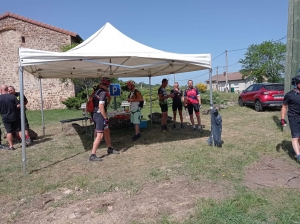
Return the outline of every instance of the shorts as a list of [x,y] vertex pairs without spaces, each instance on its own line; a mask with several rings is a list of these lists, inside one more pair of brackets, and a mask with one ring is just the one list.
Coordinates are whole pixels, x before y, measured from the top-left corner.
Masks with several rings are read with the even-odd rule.
[[168,112],[168,105],[166,104],[160,104],[161,110],[161,112]]
[[133,111],[131,111],[131,119],[130,117],[131,123],[136,124],[140,124],[141,120],[141,109],[137,109]]
[[95,124],[95,129],[97,133],[103,133],[104,131],[104,117],[99,113],[94,113],[93,116],[93,120]]
[[300,118],[291,117],[287,118],[289,119],[289,124],[291,131],[292,138],[300,138]]
[[183,106],[182,103],[183,102],[176,102],[172,104],[172,109],[173,111],[177,111],[178,108],[178,111],[182,111]]
[[199,104],[187,104],[188,111],[189,115],[192,115],[193,113],[193,109],[195,112],[195,114],[199,114],[199,109],[200,111]]
[[20,119],[18,119],[16,120],[11,122],[3,121],[3,123],[7,133],[17,132],[21,131],[21,123]]

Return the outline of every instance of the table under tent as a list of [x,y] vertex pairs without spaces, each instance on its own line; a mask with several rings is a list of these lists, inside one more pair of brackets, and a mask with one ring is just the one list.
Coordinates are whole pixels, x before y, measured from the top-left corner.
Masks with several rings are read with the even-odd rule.
[[[23,72],[24,70],[36,77],[40,80],[50,78],[99,78],[103,77],[120,78],[148,77],[150,86],[150,114],[152,114],[151,85],[151,77],[209,69],[210,79],[211,79],[211,54],[180,54],[161,51],[142,44],[130,38],[118,30],[109,23],[106,24],[86,40],[74,48],[66,52],[54,52],[23,48],[19,48],[19,65],[20,93],[21,105],[24,105],[23,94],[24,96]],[[25,142],[22,142],[22,152],[23,172],[26,173],[26,149]],[[24,132],[25,128],[24,123],[24,106],[21,110],[22,135],[22,139],[25,139]],[[212,91],[210,94],[210,103],[212,109]]]

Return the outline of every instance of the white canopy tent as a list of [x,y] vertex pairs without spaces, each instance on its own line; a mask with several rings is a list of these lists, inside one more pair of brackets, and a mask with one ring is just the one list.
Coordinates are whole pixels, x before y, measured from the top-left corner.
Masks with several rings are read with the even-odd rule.
[[[23,48],[19,48],[20,83],[21,105],[24,105],[23,98],[24,91],[23,86],[23,69],[41,80],[45,78],[85,78],[110,77],[114,78],[125,77],[149,77],[149,82],[151,87],[151,77],[172,74],[211,69],[211,54],[179,54],[161,51],[142,44],[128,37],[115,28],[110,23],[106,23],[103,27],[85,41],[74,48],[66,52],[52,52]],[[22,152],[23,170],[26,174],[26,160],[25,141],[22,144]],[[21,119],[22,125],[22,134],[24,135],[24,112],[22,107]],[[150,90],[150,98],[151,96],[151,88]],[[25,140],[25,136],[21,137]]]

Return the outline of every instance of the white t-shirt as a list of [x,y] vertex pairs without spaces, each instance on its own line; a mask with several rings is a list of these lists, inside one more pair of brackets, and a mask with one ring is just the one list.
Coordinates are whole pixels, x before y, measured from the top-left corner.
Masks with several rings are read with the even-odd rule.
[[[140,102],[130,102],[130,110],[133,111],[137,110]],[[136,97],[132,95],[134,95],[134,92],[131,92],[130,94],[130,98],[134,98]]]

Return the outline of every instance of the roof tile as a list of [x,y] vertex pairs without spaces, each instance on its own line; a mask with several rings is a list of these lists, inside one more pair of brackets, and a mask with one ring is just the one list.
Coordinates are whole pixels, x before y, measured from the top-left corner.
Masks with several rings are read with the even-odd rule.
[[7,12],[1,15],[0,16],[0,20],[7,17],[11,17],[13,18],[22,20],[26,22],[46,28],[59,32],[65,34],[75,37],[79,36],[76,33],[59,28],[46,24],[41,22],[24,17],[13,13]]

